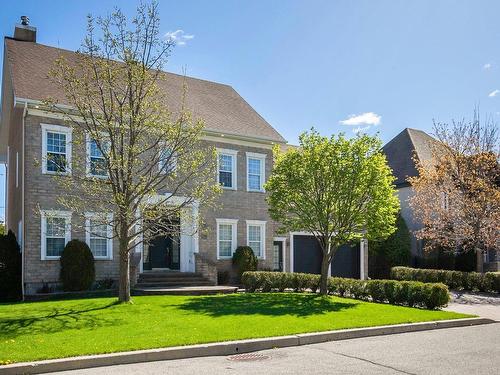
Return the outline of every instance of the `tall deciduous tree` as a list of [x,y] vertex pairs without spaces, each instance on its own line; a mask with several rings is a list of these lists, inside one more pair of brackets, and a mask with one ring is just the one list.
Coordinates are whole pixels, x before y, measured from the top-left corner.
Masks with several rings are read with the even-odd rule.
[[308,231],[316,238],[322,250],[320,294],[326,295],[328,268],[339,246],[362,238],[373,239],[383,239],[395,231],[394,225],[399,205],[393,185],[394,180],[385,158],[380,151],[381,143],[378,138],[362,135],[347,140],[344,135],[324,137],[314,130],[301,134],[299,147],[282,152],[275,148],[275,163],[273,172],[265,186],[269,194],[268,201],[272,218],[281,224],[281,231]]
[[448,123],[435,123],[435,133],[437,140],[433,148],[432,160],[417,164],[419,176],[409,179],[416,194],[409,200],[416,216],[421,220],[423,227],[417,234],[419,238],[424,239],[428,250],[439,247],[462,251],[473,251],[477,254],[476,265],[478,273],[483,271],[483,255],[486,250],[498,251],[500,247],[500,186],[499,141],[498,126],[491,121],[481,122],[477,111],[471,121],[464,120]]
[[[204,125],[201,120],[193,121],[190,114],[184,106],[186,91],[169,93],[159,87],[166,74],[162,71],[174,43],[161,37],[159,29],[158,3],[139,5],[136,15],[130,24],[121,11],[117,10],[109,16],[95,19],[89,16],[87,35],[75,59],[58,58],[50,76],[64,91],[66,99],[64,105],[48,100],[52,108],[63,113],[67,122],[73,129],[73,149],[88,147],[94,160],[79,160],[68,167],[66,159],[47,161],[61,166],[54,168],[64,173],[71,169],[71,178],[60,176],[59,181],[67,191],[59,202],[75,211],[113,212],[113,216],[105,215],[97,219],[98,224],[111,224],[113,229],[111,236],[118,240],[120,259],[119,301],[130,301],[130,253],[149,237],[170,232],[178,221],[167,219],[180,216],[185,209],[194,205],[210,206],[220,189],[215,180],[215,150],[200,143]],[[179,95],[179,108],[166,108],[168,94]],[[195,221],[189,230],[195,231],[198,225]]]

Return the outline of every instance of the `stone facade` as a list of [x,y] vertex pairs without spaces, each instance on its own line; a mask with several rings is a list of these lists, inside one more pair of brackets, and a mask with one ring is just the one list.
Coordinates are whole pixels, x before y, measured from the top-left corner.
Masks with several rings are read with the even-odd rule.
[[[265,178],[270,175],[272,168],[272,144],[263,144],[261,148],[256,143],[205,140],[207,146],[236,151],[237,183],[237,190],[224,190],[219,198],[215,209],[208,210],[200,206],[200,213],[204,224],[198,236],[199,244],[199,252],[209,263],[214,264],[218,270],[231,271],[231,259],[217,260],[217,226],[216,219],[237,219],[237,246],[247,244],[247,220],[266,221],[265,254],[259,261],[259,268],[270,269],[273,265],[273,236],[275,236],[275,225],[269,216],[266,201],[266,192],[247,192],[247,152],[265,154]],[[41,260],[41,221],[40,210],[65,210],[58,204],[58,197],[65,193],[65,188],[56,183],[53,176],[42,173],[41,161],[42,155],[42,124],[64,125],[63,121],[57,118],[28,114],[24,118],[24,177],[25,181],[24,202],[25,231],[24,236],[24,280],[27,294],[33,293],[45,283],[52,285],[58,284],[60,265],[59,260]],[[117,241],[113,240],[113,256],[111,260],[96,260],[96,279],[118,278],[118,250]],[[71,238],[85,241],[84,219],[81,213],[72,212]],[[72,164],[85,162],[85,145],[74,144],[72,152]],[[15,221],[16,215],[9,213],[9,221]],[[16,197],[15,201],[20,203],[20,197]],[[12,183],[11,175],[8,182]],[[200,268],[201,262],[196,262]],[[73,167],[75,174],[77,168]],[[215,274],[210,278],[216,278]]]

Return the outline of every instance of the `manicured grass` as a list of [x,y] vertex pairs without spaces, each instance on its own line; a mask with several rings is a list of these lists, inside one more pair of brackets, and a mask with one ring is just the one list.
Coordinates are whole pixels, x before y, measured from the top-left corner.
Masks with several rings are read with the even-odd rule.
[[100,298],[9,304],[0,305],[0,363],[15,362],[81,355],[222,341],[359,327],[460,318],[469,315],[440,311],[432,311],[332,297],[323,298],[312,294],[244,294],[209,296],[166,296],[134,297],[132,305],[117,304],[115,298]]

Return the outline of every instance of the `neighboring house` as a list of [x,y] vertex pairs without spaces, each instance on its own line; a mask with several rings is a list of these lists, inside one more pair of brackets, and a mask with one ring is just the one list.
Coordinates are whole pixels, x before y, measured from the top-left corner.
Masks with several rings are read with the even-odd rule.
[[[96,279],[118,278],[118,241],[105,239],[107,228],[103,228],[102,236],[92,235],[84,229],[92,225],[92,214],[66,211],[58,205],[57,198],[65,192],[53,181],[47,156],[63,155],[69,163],[83,163],[92,159],[91,148],[71,143],[72,129],[64,124],[60,113],[40,110],[41,101],[52,96],[64,104],[64,96],[60,89],[48,80],[47,75],[56,58],[62,55],[70,61],[75,56],[73,52],[36,43],[36,28],[17,24],[13,38],[5,37],[4,49],[0,136],[0,161],[6,164],[7,178],[6,201],[6,227],[16,232],[23,254],[23,281],[26,295],[33,293],[45,283],[54,284],[59,281],[59,255],[69,239],[81,239],[88,243],[96,260]],[[173,108],[179,105],[184,79],[190,89],[186,101],[194,116],[204,119],[206,127],[202,141],[217,148],[219,157],[217,177],[224,189],[219,201],[219,208],[211,210],[196,206],[192,206],[192,215],[200,213],[204,222],[203,231],[190,235],[180,233],[164,236],[136,249],[137,275],[156,269],[200,273],[212,283],[217,282],[217,271],[230,270],[233,251],[240,245],[250,245],[258,257],[260,268],[284,271],[310,270],[302,265],[310,252],[310,237],[305,232],[282,235],[276,233],[277,226],[269,216],[263,184],[271,172],[273,162],[272,149],[275,144],[286,145],[285,139],[270,125],[230,86],[165,72],[166,78],[161,84],[168,93]],[[348,253],[332,266],[334,274],[362,276],[366,274],[367,260],[357,252],[357,256]]]
[[411,233],[411,247],[412,257],[423,257],[423,241],[416,238],[415,232],[422,228],[422,224],[416,219],[409,204],[409,200],[414,194],[413,190],[407,178],[419,176],[414,159],[424,162],[430,160],[432,156],[432,144],[436,140],[424,132],[419,130],[408,128],[405,129],[383,146],[383,151],[386,156],[389,166],[392,170],[393,174],[396,179],[395,183],[401,207],[401,214],[405,221]]
[[[387,159],[388,163],[396,178],[395,182],[401,207],[401,214],[406,222],[411,234],[411,245],[412,257],[425,257],[423,250],[423,240],[416,239],[415,232],[422,228],[421,222],[415,217],[412,209],[409,204],[409,199],[413,196],[414,192],[407,178],[418,176],[415,160],[426,162],[432,159],[432,146],[436,141],[435,139],[423,131],[409,128],[406,128],[382,147]],[[500,263],[495,252],[490,252],[485,255],[485,270],[490,270],[495,271],[499,269]]]

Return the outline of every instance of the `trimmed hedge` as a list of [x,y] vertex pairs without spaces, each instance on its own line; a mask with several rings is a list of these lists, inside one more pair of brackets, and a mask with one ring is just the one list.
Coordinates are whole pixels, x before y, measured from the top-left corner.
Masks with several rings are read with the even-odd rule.
[[15,301],[22,299],[22,293],[21,266],[22,262],[20,248],[13,232],[10,229],[6,235],[0,235],[0,302]]
[[397,280],[401,280],[427,282],[440,282],[452,289],[500,293],[500,272],[494,272],[482,273],[428,269],[420,269],[405,267],[393,267],[391,270],[391,278]]
[[[387,302],[393,304],[415,307],[424,307],[430,309],[438,308],[446,305],[449,300],[448,288],[443,283],[427,283],[412,281],[380,280],[363,280],[333,277],[329,277],[328,282],[328,290],[329,294],[364,300],[371,300],[375,302]],[[242,276],[242,282],[248,292],[254,292],[258,290],[265,292],[277,291],[282,292],[286,289],[292,289],[296,292],[302,292],[309,289],[314,293],[319,289],[320,275],[297,273],[265,272],[245,272]]]

